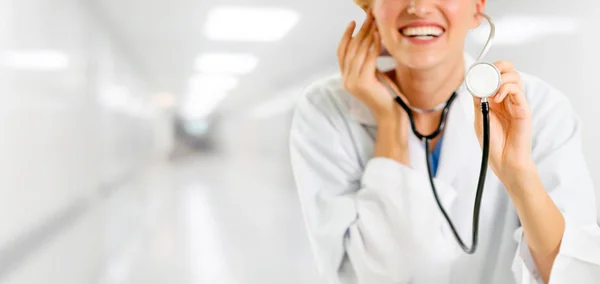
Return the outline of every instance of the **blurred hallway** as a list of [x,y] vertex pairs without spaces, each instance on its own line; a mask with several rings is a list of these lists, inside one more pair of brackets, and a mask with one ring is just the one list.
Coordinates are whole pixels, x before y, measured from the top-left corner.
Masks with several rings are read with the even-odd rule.
[[[161,165],[149,170],[138,187],[144,193],[136,199],[129,199],[133,203],[140,203],[140,220],[144,225],[138,236],[132,238],[132,250],[137,249],[138,254],[133,257],[128,271],[122,277],[105,283],[232,283],[314,283],[316,277],[295,191],[285,176],[280,174],[281,167],[277,165],[212,156],[197,155],[177,163],[173,166]],[[126,194],[117,194],[110,199],[117,204],[121,203],[123,209],[136,206],[126,205]],[[108,205],[106,210],[113,211]]]
[[[98,283],[102,284],[223,283],[315,283],[316,275],[295,192],[288,181],[279,179],[277,165],[257,164],[215,156],[197,155],[171,165],[164,163],[150,165],[126,182],[106,192],[101,201],[92,205],[74,221],[81,223],[43,242],[41,250],[31,254],[29,262],[33,262],[26,271],[13,266],[13,272],[1,274],[0,283]],[[98,264],[101,269],[88,268],[99,280],[94,282],[84,271],[72,271],[71,268],[83,265],[63,253],[77,254],[77,250],[94,244],[76,239],[88,234],[91,228],[83,225],[93,219],[104,225],[96,229],[103,261]],[[89,255],[79,255],[79,261],[89,261]],[[56,238],[67,238],[69,243],[56,242]],[[238,172],[233,179],[229,172]],[[51,264],[59,259],[61,263]]]
[[[193,156],[171,167],[167,165],[156,165],[143,175],[135,193],[116,192],[107,202],[106,211],[132,210],[126,208],[138,208],[136,223],[140,222],[138,232],[129,236],[130,240],[121,254],[110,262],[107,278],[101,283],[224,283],[315,283],[316,276],[295,192],[286,181],[276,179],[276,167],[265,165],[252,165],[234,160],[226,160],[221,157]],[[118,235],[119,220],[107,220],[113,230],[108,231]],[[234,179],[227,173],[231,171],[239,173]]]

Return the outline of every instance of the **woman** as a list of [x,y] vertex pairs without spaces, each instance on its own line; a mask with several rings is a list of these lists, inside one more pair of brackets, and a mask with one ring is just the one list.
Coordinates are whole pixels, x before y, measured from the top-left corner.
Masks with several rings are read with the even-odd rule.
[[[466,91],[463,82],[467,68],[475,61],[463,51],[467,32],[481,24],[486,0],[357,0],[367,14],[364,24],[354,37],[355,23],[350,23],[341,40],[337,51],[341,74],[315,83],[306,90],[296,109],[291,132],[292,164],[313,250],[324,283],[555,283],[600,283],[600,256],[588,252],[596,243],[585,233],[597,229],[593,188],[582,153],[579,122],[566,97],[538,78],[518,72],[508,60],[494,63],[502,75],[502,87],[490,100],[491,137],[488,172],[481,212],[478,249],[474,255],[463,253],[435,202],[428,179],[424,147],[411,131],[406,112],[399,106],[376,75],[380,74],[411,107],[429,111],[447,100],[456,91],[458,95],[450,109],[445,130],[432,144],[436,188],[446,209],[466,244],[470,244],[473,205],[481,158],[481,125],[480,101]],[[430,133],[438,127],[440,111],[429,113],[415,113],[415,124],[420,133]],[[382,44],[396,62],[396,69],[383,73],[377,70],[376,62]]]

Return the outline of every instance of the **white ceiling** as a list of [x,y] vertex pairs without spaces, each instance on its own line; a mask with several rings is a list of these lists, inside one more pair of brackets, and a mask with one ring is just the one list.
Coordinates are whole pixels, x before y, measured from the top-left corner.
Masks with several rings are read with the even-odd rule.
[[[234,108],[255,104],[271,96],[277,91],[308,77],[315,72],[336,66],[335,52],[338,39],[349,20],[361,19],[363,12],[349,0],[305,0],[301,1],[263,0],[237,0],[231,1],[197,0],[91,0],[93,9],[102,18],[110,31],[118,40],[129,57],[151,84],[154,91],[167,91],[181,96],[185,90],[187,80],[193,72],[193,62],[198,53],[215,51],[248,52],[257,55],[261,59],[257,68],[253,73],[241,77],[240,85],[230,96],[224,105]],[[203,30],[208,10],[218,5],[233,4],[256,6],[272,6],[292,9],[300,13],[300,22],[281,42],[263,43],[211,42],[203,36]]]

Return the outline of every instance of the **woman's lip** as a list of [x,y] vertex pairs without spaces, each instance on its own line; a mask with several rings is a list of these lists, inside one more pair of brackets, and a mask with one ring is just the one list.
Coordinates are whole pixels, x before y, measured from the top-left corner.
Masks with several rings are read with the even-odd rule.
[[407,25],[403,26],[399,29],[400,31],[406,28],[413,27],[423,27],[430,26],[437,27],[445,31],[445,28],[441,25],[434,22],[418,21],[420,22],[413,22]]
[[429,39],[422,39],[417,37],[413,37],[401,35],[406,40],[407,40],[413,44],[422,45],[431,44],[439,40],[443,35],[437,37],[433,37]]

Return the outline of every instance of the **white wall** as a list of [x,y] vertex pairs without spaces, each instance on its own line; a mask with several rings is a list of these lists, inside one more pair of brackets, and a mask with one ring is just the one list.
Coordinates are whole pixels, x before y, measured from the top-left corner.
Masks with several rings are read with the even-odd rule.
[[[97,209],[99,203],[105,202],[106,195],[116,189],[110,186],[123,181],[155,156],[164,156],[169,149],[169,116],[154,107],[144,80],[126,59],[122,49],[102,27],[101,21],[96,21],[94,13],[77,0],[0,0],[0,55],[12,50],[46,49],[59,50],[69,55],[70,63],[64,70],[52,71],[16,70],[0,62],[0,174],[0,283],[53,283],[70,284],[95,283],[108,268],[114,256],[136,229],[135,217],[136,207],[114,212],[104,212]],[[118,236],[104,236],[109,227],[123,225]],[[159,148],[154,144],[156,140],[163,141]],[[118,222],[106,222],[107,218]]]
[[[600,102],[600,90],[598,66],[600,66],[600,38],[596,36],[598,26],[600,26],[600,20],[597,15],[600,10],[600,2],[578,0],[578,15],[583,16],[581,39],[581,50],[575,50],[572,52],[581,52],[583,55],[580,62],[582,70],[581,75],[583,88],[576,98],[574,103],[580,112],[582,120],[586,122],[586,128],[584,131],[585,150],[592,174],[595,182],[597,195],[596,197],[598,209],[598,222],[600,225],[600,150],[598,146],[600,143],[600,132],[598,132],[598,117],[597,113]],[[565,56],[570,57],[569,52]]]

